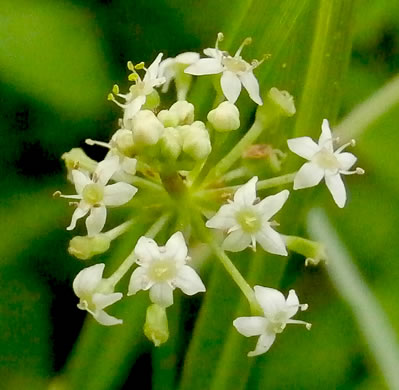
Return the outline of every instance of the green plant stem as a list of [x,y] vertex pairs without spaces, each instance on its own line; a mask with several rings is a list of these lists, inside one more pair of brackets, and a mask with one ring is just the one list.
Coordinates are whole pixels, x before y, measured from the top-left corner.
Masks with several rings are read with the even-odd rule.
[[399,75],[396,75],[386,84],[369,97],[369,98],[355,107],[334,129],[334,135],[339,136],[342,142],[346,142],[353,138],[358,136],[395,105],[399,103]]
[[104,234],[112,240],[116,239],[118,237],[123,234],[132,226],[133,222],[133,220],[129,220],[114,228],[110,230],[105,233]]
[[320,210],[313,210],[310,214],[308,220],[308,225],[311,236],[320,241],[324,242],[326,246],[330,260],[327,266],[328,273],[337,290],[343,297],[351,307],[360,329],[363,333],[369,347],[390,389],[399,389],[399,348],[396,340],[396,336],[383,310],[371,291],[363,280],[358,270],[354,264],[349,254],[340,241],[335,231],[329,222],[326,214]]
[[[110,277],[105,280],[103,288],[105,289],[109,288],[113,289],[116,285],[123,277],[127,273],[134,263],[136,259],[134,249],[130,254],[122,263],[118,268]],[[149,229],[144,235],[145,237],[153,238],[157,235],[167,222],[171,216],[169,214],[165,214],[160,217]]]
[[160,191],[164,191],[164,188],[160,185],[154,182],[147,179],[136,176],[135,175],[132,179],[132,184],[140,188],[144,188],[146,189]]

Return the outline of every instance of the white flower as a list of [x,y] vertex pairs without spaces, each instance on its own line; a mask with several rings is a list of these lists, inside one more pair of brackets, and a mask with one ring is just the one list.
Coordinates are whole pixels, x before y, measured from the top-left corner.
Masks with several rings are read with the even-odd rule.
[[159,68],[159,76],[164,76],[166,80],[162,87],[162,92],[167,92],[171,81],[175,80],[178,97],[178,100],[185,100],[188,91],[191,83],[191,78],[188,74],[184,74],[184,69],[190,65],[196,62],[200,59],[200,54],[193,52],[186,52],[180,54],[174,58],[168,58],[161,62]]
[[364,173],[363,169],[357,168],[353,171],[348,170],[353,166],[357,159],[353,154],[346,152],[342,152],[348,145],[354,145],[354,139],[349,143],[342,146],[335,151],[333,148],[333,140],[328,120],[324,119],[322,125],[322,131],[317,145],[310,137],[302,137],[291,139],[287,141],[289,149],[296,154],[308,160],[299,170],[294,179],[294,190],[316,186],[324,178],[327,186],[332,195],[335,202],[340,208],[344,207],[346,200],[346,192],[344,184],[340,175],[360,174]]
[[137,188],[127,183],[121,182],[109,185],[106,185],[111,177],[113,176],[119,167],[119,156],[114,156],[99,163],[91,178],[86,174],[78,170],[73,170],[72,175],[77,195],[59,195],[65,198],[77,199],[80,200],[72,217],[71,223],[66,230],[71,230],[75,228],[77,220],[83,217],[90,211],[90,215],[86,220],[86,225],[89,236],[93,236],[101,232],[105,224],[106,218],[106,206],[119,206],[128,202],[137,193]]
[[159,247],[153,239],[142,237],[137,242],[134,252],[139,266],[133,273],[130,280],[128,295],[136,294],[140,290],[151,290],[149,291],[151,301],[163,307],[167,307],[173,304],[173,291],[176,287],[181,289],[185,294],[190,295],[205,291],[205,287],[197,273],[190,266],[186,265],[187,257],[187,247],[183,236],[181,232],[177,232],[170,237],[165,246]]
[[203,51],[209,58],[200,59],[195,63],[185,69],[185,73],[196,75],[206,75],[222,73],[221,82],[221,87],[225,96],[231,103],[235,103],[241,91],[242,85],[246,89],[251,99],[259,105],[263,104],[262,100],[259,94],[259,84],[253,73],[253,69],[257,67],[261,62],[255,60],[250,64],[241,58],[241,52],[243,47],[251,43],[251,38],[245,39],[233,57],[226,52],[219,50],[218,45],[219,41],[223,40],[223,34],[219,33],[216,43],[215,48],[208,48]]
[[248,353],[248,356],[256,356],[267,352],[273,343],[277,333],[281,333],[285,328],[287,324],[304,324],[309,330],[312,325],[303,321],[290,319],[297,313],[299,307],[302,311],[307,309],[308,304],[300,304],[297,296],[294,290],[290,290],[286,300],[282,293],[275,289],[255,285],[254,289],[256,298],[263,311],[264,316],[239,317],[232,322],[237,331],[246,337],[256,336],[260,336],[257,343],[255,350]]
[[136,65],[136,69],[144,69],[146,72],[142,80],[131,62],[128,63],[128,68],[133,72],[128,78],[136,83],[131,86],[128,94],[120,94],[118,86],[114,86],[113,92],[119,97],[124,98],[126,102],[125,104],[119,103],[111,93],[108,98],[113,101],[118,105],[124,109],[123,121],[126,127],[128,127],[128,121],[139,111],[146,101],[148,95],[152,94],[155,90],[153,89],[161,85],[165,82],[165,77],[159,75],[159,68],[163,53],[160,53],[151,65],[147,69],[140,65]]
[[236,252],[242,250],[251,245],[255,251],[257,241],[266,251],[274,254],[283,255],[287,255],[285,244],[283,239],[279,233],[272,229],[273,222],[269,222],[270,218],[280,210],[286,201],[289,195],[289,190],[284,190],[275,195],[267,197],[261,201],[257,203],[256,192],[256,185],[258,178],[254,177],[237,190],[234,196],[234,200],[220,208],[216,215],[206,222],[206,227],[227,230],[228,234],[223,243],[223,249]]
[[103,280],[102,277],[105,265],[103,264],[97,264],[84,269],[78,273],[73,282],[73,289],[75,293],[80,299],[78,306],[79,309],[88,311],[100,324],[108,326],[119,324],[121,324],[123,321],[107,314],[103,309],[118,301],[122,298],[123,294],[121,293],[108,292],[102,291],[101,286]]

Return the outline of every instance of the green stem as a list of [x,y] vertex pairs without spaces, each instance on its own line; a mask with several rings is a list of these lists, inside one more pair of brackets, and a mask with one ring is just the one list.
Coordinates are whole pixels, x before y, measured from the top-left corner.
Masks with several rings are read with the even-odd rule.
[[105,235],[112,240],[116,239],[118,237],[124,233],[130,228],[133,223],[133,220],[129,220],[131,221],[127,221],[116,227],[110,230],[103,234]]
[[308,224],[311,235],[316,239],[325,242],[331,261],[328,264],[327,269],[330,277],[335,285],[337,290],[345,299],[351,307],[360,328],[375,359],[381,370],[390,389],[399,389],[399,348],[396,341],[396,335],[389,322],[379,303],[360,275],[349,254],[340,241],[336,233],[331,225],[325,212],[318,210],[314,210],[309,214]]
[[132,184],[140,188],[159,191],[164,191],[164,188],[160,185],[159,184],[154,182],[147,179],[136,176],[134,176],[132,180]]
[[380,117],[386,113],[395,105],[399,103],[399,75],[397,75],[388,82],[388,83],[378,90],[366,100],[354,108],[340,123],[334,130],[334,135],[339,136],[343,143],[350,139],[358,136],[374,122]]
[[[133,249],[130,255],[126,258],[118,268],[110,277],[105,280],[104,285],[104,289],[111,288],[111,289],[115,288],[116,284],[120,281],[129,270],[135,262],[136,260],[135,254]],[[144,235],[145,236],[150,238],[154,238],[160,231],[164,226],[171,216],[169,214],[165,214],[160,217],[149,229]]]

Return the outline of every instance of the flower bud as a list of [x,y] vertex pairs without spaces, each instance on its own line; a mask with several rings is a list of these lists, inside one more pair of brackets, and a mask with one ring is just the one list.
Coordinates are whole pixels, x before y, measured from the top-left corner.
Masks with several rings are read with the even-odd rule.
[[73,148],[68,152],[64,153],[61,157],[64,161],[68,172],[68,180],[72,181],[71,171],[78,168],[83,171],[86,171],[90,173],[94,172],[94,171],[97,166],[97,162],[86,155],[82,148]]
[[160,147],[162,155],[168,159],[176,160],[179,156],[181,152],[182,146],[182,141],[180,133],[176,128],[172,127],[167,127],[164,131],[162,136],[160,140]]
[[305,264],[306,266],[311,265],[318,265],[320,261],[327,261],[327,257],[324,245],[321,243],[314,241],[295,236],[284,236],[284,240],[288,249],[289,249],[306,257]]
[[155,346],[158,347],[167,341],[169,337],[168,322],[165,308],[162,307],[156,304],[153,304],[147,308],[146,316],[146,320],[144,326],[144,333],[147,338],[154,343]]
[[188,126],[189,125],[181,126],[180,128],[183,138],[183,151],[195,160],[201,160],[207,157],[211,151],[211,144],[208,131],[207,130],[204,123],[200,121],[195,121],[192,125]]
[[134,145],[133,134],[131,130],[123,129],[118,129],[112,137],[111,141],[111,145],[116,148],[117,148],[119,152],[126,156],[131,156],[134,151]]
[[163,110],[159,112],[157,116],[160,121],[162,122],[165,127],[176,127],[179,123],[179,118],[176,112],[171,111],[167,110]]
[[142,146],[155,145],[160,138],[164,129],[163,125],[157,118],[153,112],[148,110],[139,111],[133,118],[132,123],[133,139],[135,144]]
[[293,116],[296,112],[293,96],[289,92],[285,91],[281,91],[274,87],[268,92],[267,98],[273,103],[277,106],[280,111],[281,115],[289,117]]
[[111,241],[111,239],[104,234],[101,233],[94,236],[77,236],[72,238],[69,243],[68,252],[72,255],[82,260],[86,260],[98,254],[103,253],[109,249]]
[[194,119],[194,105],[186,101],[179,101],[175,103],[170,107],[169,111],[176,113],[178,117],[179,124],[182,125],[188,125],[193,123]]
[[239,112],[238,108],[232,103],[228,101],[223,101],[218,107],[214,109],[209,112],[207,118],[212,125],[216,131],[223,132],[227,132],[238,129],[240,125]]

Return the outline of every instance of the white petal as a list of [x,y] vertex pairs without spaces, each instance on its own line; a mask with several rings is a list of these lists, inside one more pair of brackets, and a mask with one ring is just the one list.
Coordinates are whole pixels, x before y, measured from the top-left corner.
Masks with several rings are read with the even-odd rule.
[[299,170],[296,175],[294,181],[294,190],[311,187],[315,186],[320,183],[320,182],[324,176],[324,170],[315,164],[308,162],[303,165]]
[[119,167],[119,157],[115,155],[100,162],[97,167],[94,174],[94,179],[96,176],[97,180],[94,180],[101,184],[105,186],[108,182],[109,180]]
[[235,216],[237,210],[233,205],[227,204],[222,206],[216,214],[206,222],[206,227],[218,229],[227,230],[236,225],[237,223]]
[[236,252],[241,251],[248,247],[252,242],[251,236],[252,235],[244,233],[241,229],[233,232],[228,235],[224,241],[222,245],[223,249],[229,251]]
[[350,169],[355,163],[357,159],[352,153],[344,152],[335,155],[340,165],[340,170],[346,171]]
[[286,301],[286,306],[287,320],[292,317],[296,314],[299,308],[299,300],[294,290],[290,290]]
[[148,68],[146,73],[143,79],[143,81],[152,80],[152,79],[156,79],[158,75],[158,71],[159,67],[163,54],[164,53],[159,53],[155,60],[153,62]]
[[244,87],[247,91],[250,97],[253,101],[259,105],[263,105],[263,103],[259,93],[259,85],[258,81],[251,70],[247,72],[243,72],[245,73],[239,75],[239,77]]
[[160,259],[161,255],[159,248],[157,244],[153,239],[142,236],[138,241],[135,247],[134,252],[139,264],[146,266],[155,261]]
[[205,59],[201,59],[197,62],[187,67],[183,72],[189,74],[194,75],[204,75],[217,74],[223,71],[223,67],[220,61],[220,60],[212,58],[203,58]]
[[165,308],[171,306],[173,303],[173,291],[172,287],[170,287],[168,283],[157,283],[152,286],[150,290],[150,298],[152,302],[157,304]]
[[249,358],[250,357],[257,356],[264,353],[268,351],[275,340],[276,336],[277,335],[273,332],[269,332],[271,333],[266,333],[261,335],[258,340],[255,350],[252,351],[248,353]]
[[279,291],[275,289],[261,286],[254,286],[255,295],[256,299],[262,308],[264,312],[266,318],[272,321],[276,316],[282,312],[284,313],[286,310],[286,301],[284,295]]
[[88,184],[92,183],[92,182],[87,175],[80,171],[73,169],[72,172],[73,183],[74,183],[77,194],[82,194],[84,187]]
[[105,311],[101,310],[100,311],[96,313],[92,316],[102,325],[107,326],[111,326],[124,323],[123,322],[123,320],[119,319],[108,314]]
[[253,176],[247,183],[242,186],[235,192],[234,197],[234,202],[238,203],[241,206],[248,206],[253,205],[254,202],[256,198],[256,184],[258,180],[258,176]]
[[208,56],[213,58],[220,59],[222,55],[221,51],[215,48],[207,48],[203,50],[204,54]]
[[264,250],[270,253],[284,256],[288,255],[285,245],[284,241],[280,234],[272,229],[269,224],[265,224],[260,230],[260,231],[255,234],[256,241],[261,245]]
[[165,250],[164,254],[165,258],[175,259],[177,266],[185,264],[188,250],[183,234],[180,232],[175,232],[169,239],[165,245]]
[[87,218],[86,220],[86,224],[88,235],[89,236],[93,236],[99,233],[100,233],[104,226],[106,221],[106,214],[107,214],[105,206],[100,206],[98,207],[92,207],[91,210],[90,214]]
[[137,160],[134,158],[124,157],[122,160],[121,165],[121,169],[122,167],[123,171],[130,175],[134,175],[136,172]]
[[73,230],[76,226],[76,224],[77,220],[85,216],[88,212],[90,208],[86,203],[82,202],[80,202],[78,207],[75,210],[72,216],[71,222],[69,226],[65,229],[69,230]]
[[129,284],[128,291],[128,295],[132,295],[136,294],[139,290],[147,290],[152,287],[153,284],[149,279],[147,275],[147,270],[143,267],[137,267],[133,272],[130,279]]
[[123,295],[122,293],[112,293],[108,294],[96,293],[92,295],[92,301],[95,306],[97,310],[101,310],[105,308],[122,299]]
[[106,206],[119,206],[124,204],[130,201],[137,191],[137,188],[129,184],[123,182],[119,182],[111,185],[106,186],[104,189],[104,196],[103,201]]
[[200,59],[200,57],[199,53],[193,52],[186,52],[180,54],[175,57],[175,61],[178,63],[188,65],[192,64],[196,62]]
[[255,209],[260,213],[265,220],[268,220],[274,215],[281,209],[288,198],[289,194],[289,190],[284,190],[274,195],[269,196],[262,200],[262,201],[255,205]]
[[266,318],[258,316],[254,316],[250,317],[240,317],[234,320],[233,323],[234,327],[236,328],[238,332],[246,337],[257,336],[263,334],[265,331],[268,321]]
[[73,282],[73,289],[77,297],[81,297],[85,295],[91,295],[101,281],[105,265],[106,264],[101,263],[85,268],[78,273]]
[[294,153],[307,160],[311,160],[314,155],[320,150],[319,146],[309,137],[301,137],[287,140],[288,148]]
[[241,91],[241,82],[240,80],[235,73],[231,72],[232,71],[225,70],[221,78],[221,87],[224,94],[228,101],[229,101],[234,104],[238,98],[239,95]]
[[332,152],[333,152],[333,146],[331,130],[327,119],[323,119],[322,126],[322,130],[318,143],[319,147],[323,147]]
[[202,281],[194,269],[186,265],[184,265],[179,269],[176,277],[173,281],[174,285],[182,290],[186,294],[191,296],[199,292],[205,292],[206,289]]
[[123,121],[124,125],[128,128],[130,128],[129,124],[129,120],[131,120],[134,116],[134,115],[138,113],[145,102],[146,100],[146,96],[144,95],[139,95],[128,104],[124,111]]
[[346,202],[346,192],[344,184],[340,175],[338,174],[334,174],[336,175],[326,175],[325,178],[326,184],[329,190],[332,195],[335,202],[338,206],[338,207],[343,208]]

